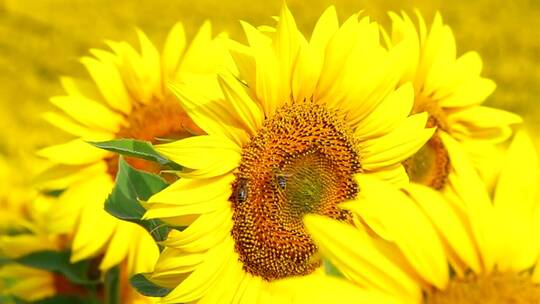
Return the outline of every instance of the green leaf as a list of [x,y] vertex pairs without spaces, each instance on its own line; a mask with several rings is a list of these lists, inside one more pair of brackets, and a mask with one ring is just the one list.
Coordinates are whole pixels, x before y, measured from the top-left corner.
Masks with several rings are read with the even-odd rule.
[[344,277],[344,276],[329,260],[325,259],[323,259],[323,267],[325,271],[325,273],[329,275],[330,276],[340,277]]
[[113,140],[100,142],[88,142],[91,144],[99,148],[103,149],[123,155],[132,157],[139,158],[159,163],[162,166],[174,170],[181,170],[182,166],[167,159],[158,153],[154,150],[151,143],[146,141],[142,141],[133,139],[117,139]]
[[99,281],[88,277],[90,266],[90,262],[86,260],[75,263],[70,263],[71,251],[38,251],[15,259],[16,262],[27,266],[60,273],[66,277],[70,281],[76,284],[82,285],[95,284],[99,283]]
[[110,269],[105,275],[105,304],[120,304],[120,292],[119,271],[119,267],[117,266]]
[[105,210],[112,215],[120,219],[137,223],[149,231],[156,241],[164,241],[169,231],[169,227],[159,220],[154,219],[148,220],[141,220],[146,210],[141,206],[140,201],[146,201],[154,194],[162,190],[167,187],[167,183],[157,175],[134,169],[120,156],[119,163],[119,168],[117,173],[115,186],[105,203]]
[[140,293],[143,295],[151,297],[163,297],[170,293],[172,289],[156,285],[146,278],[145,274],[141,273],[131,276],[130,281],[131,285]]

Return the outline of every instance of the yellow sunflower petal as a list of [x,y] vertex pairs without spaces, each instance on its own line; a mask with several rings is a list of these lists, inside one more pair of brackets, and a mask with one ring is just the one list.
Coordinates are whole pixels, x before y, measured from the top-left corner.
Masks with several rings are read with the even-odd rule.
[[15,235],[11,236],[7,235],[0,235],[0,251],[3,255],[8,257],[15,258],[31,253],[39,251],[50,250],[60,250],[59,246],[53,241],[51,237],[47,235],[22,234],[20,235]]
[[[430,72],[432,77],[437,76],[432,74],[444,69],[444,65],[456,59],[456,48],[454,38],[450,28],[446,25],[444,25],[440,14],[436,13],[435,17],[430,30],[424,42],[423,49],[422,58],[419,65],[415,83],[421,83],[426,84],[429,80]],[[433,93],[436,87],[435,86],[431,86],[422,91],[427,95]]]
[[66,115],[54,112],[47,112],[43,114],[43,118],[48,122],[60,129],[73,135],[84,138],[85,140],[92,141],[105,141],[110,140],[114,138],[113,134],[109,132],[98,130],[84,126],[67,117]]
[[51,272],[15,264],[11,264],[7,265],[3,265],[0,269],[0,281],[13,281],[13,286],[5,287],[0,284],[2,288],[2,295],[14,296],[27,301],[35,301],[49,297],[54,295],[56,291],[54,285],[54,280],[53,275]]
[[382,137],[367,140],[360,144],[360,154],[362,158],[362,167],[367,170],[374,170],[399,163],[418,151],[433,135],[435,129],[425,129],[424,127],[427,120],[427,113],[423,113],[413,115],[404,120],[399,126],[390,133]]
[[373,242],[365,232],[351,226],[318,215],[307,215],[304,220],[305,226],[324,257],[328,258],[349,280],[364,287],[409,299],[419,299],[421,291],[416,282],[402,269],[385,256],[374,246]]
[[[237,261],[230,261],[227,265],[220,278],[220,283],[213,288],[209,289],[207,294],[197,303],[202,304],[210,304],[231,303],[236,294],[238,287],[236,283],[241,281],[245,272],[242,268],[242,264]],[[232,284],[231,282],[236,282]]]
[[529,268],[537,258],[539,253],[538,243],[530,241],[534,223],[533,215],[538,206],[539,165],[538,158],[533,143],[524,131],[520,131],[516,135],[508,150],[508,154],[503,164],[499,180],[495,190],[494,201],[495,211],[498,216],[497,224],[503,227],[498,235],[501,244],[506,244],[502,249],[503,253],[499,258],[498,266],[502,269],[520,270]]
[[464,227],[467,223],[462,222],[460,218],[440,193],[435,191],[430,188],[415,184],[411,184],[407,187],[407,191],[427,216],[436,228],[438,232],[442,237],[443,241],[447,243],[450,250],[454,251],[460,259],[464,261],[468,267],[472,269],[476,273],[480,273],[481,269],[479,257],[476,251],[475,242],[470,238],[472,237]]
[[391,35],[392,43],[395,45],[405,40],[411,41],[407,44],[409,49],[406,53],[409,57],[404,60],[407,65],[402,77],[402,82],[411,81],[415,80],[415,74],[417,69],[420,51],[419,43],[419,37],[414,24],[410,18],[404,13],[403,13],[401,17],[391,11],[389,15],[392,22],[392,31]]
[[469,220],[475,241],[480,251],[484,271],[490,271],[493,267],[498,254],[495,240],[497,233],[493,233],[501,228],[494,221],[494,211],[488,194],[482,181],[475,170],[471,161],[454,139],[444,132],[439,132],[439,135],[448,151],[451,163],[455,173],[448,176],[451,189],[460,201],[461,205]]
[[511,126],[522,122],[522,118],[516,114],[502,110],[488,107],[476,106],[457,111],[448,116],[448,120],[451,126],[451,133],[456,137],[462,136],[471,137],[477,139],[490,140],[500,142],[506,140],[512,133]]
[[[155,213],[154,209],[159,209],[159,204],[168,205],[171,207],[187,207],[191,205],[195,207],[204,203],[209,203],[215,205],[212,210],[217,210],[220,205],[218,202],[222,202],[225,207],[229,206],[227,201],[232,192],[231,188],[231,184],[234,179],[234,175],[231,174],[207,179],[194,179],[184,178],[177,181],[168,187],[152,196],[145,205],[148,209],[145,218],[154,218],[153,213]],[[208,211],[197,212],[197,214],[203,213]],[[178,216],[174,214],[169,214],[169,216]],[[156,204],[158,207],[154,207]]]
[[276,281],[270,285],[271,291],[280,294],[285,294],[292,295],[291,303],[304,303],[308,304],[315,303],[359,303],[399,303],[398,299],[375,290],[365,289],[356,286],[345,280],[334,277],[322,275],[310,275],[306,276]]
[[[87,69],[106,102],[113,108],[127,114],[131,111],[132,105],[132,101],[126,89],[122,78],[114,59],[110,58],[102,57],[102,60],[97,60],[89,57],[85,57],[80,60]],[[111,56],[115,56],[112,53]]]
[[180,284],[161,300],[162,303],[179,303],[196,301],[208,293],[208,289],[214,285],[228,264],[236,261],[231,249],[232,244],[224,243],[215,247],[206,253],[203,263]]
[[166,39],[163,50],[161,60],[161,64],[163,68],[163,73],[164,83],[167,84],[170,80],[174,79],[180,63],[186,44],[185,31],[182,22],[177,22],[170,31]]
[[128,265],[127,269],[130,276],[137,273],[147,273],[152,271],[159,256],[159,249],[151,235],[142,227],[129,223],[122,223],[119,224],[128,224],[133,225],[133,241],[130,245],[127,259]]
[[97,102],[81,96],[59,96],[50,98],[51,102],[70,116],[75,120],[82,124],[91,128],[108,132],[116,133],[124,122],[123,118],[118,114],[112,111],[105,106]]
[[409,197],[389,184],[358,174],[357,179],[360,190],[361,201],[345,202],[342,207],[359,214],[366,223],[375,231],[384,238],[395,243],[407,258],[413,268],[427,281],[439,288],[444,288],[449,278],[446,256],[441,241],[432,225],[423,213]]
[[347,19],[335,33],[329,41],[326,47],[326,54],[317,89],[314,95],[315,99],[320,100],[324,96],[332,96],[328,93],[332,88],[336,79],[339,79],[341,74],[343,71],[343,66],[352,50],[354,45],[350,41],[351,37],[356,37],[356,33],[358,29],[358,15],[355,14]]
[[356,125],[355,136],[361,140],[377,137],[387,134],[394,130],[409,114],[411,112],[414,100],[414,93],[412,85],[409,83],[400,87],[385,98],[374,111],[369,114],[366,118],[362,120]]
[[117,265],[127,257],[130,245],[134,241],[132,237],[136,232],[133,230],[135,224],[124,222],[120,222],[111,239],[104,256],[100,264],[100,270],[105,271]]
[[317,22],[315,26],[309,43],[304,40],[300,40],[301,46],[293,73],[292,80],[292,87],[291,87],[293,98],[298,101],[311,98],[317,85],[321,72],[323,66],[326,49],[328,42],[339,28],[335,6],[331,6],[326,9]]
[[[185,53],[178,69],[177,73],[207,73],[206,66],[207,68],[206,62],[213,62],[212,57],[218,57],[219,52],[215,48],[211,48],[210,46],[212,42],[212,26],[209,21],[205,21],[199,29]],[[215,66],[215,63],[208,66]],[[214,56],[207,56],[211,54]]]
[[[208,81],[199,84],[192,82],[186,85],[174,85],[170,87],[173,93],[176,94],[182,103],[183,108],[192,120],[209,135],[223,135],[232,140],[240,146],[247,142],[249,137],[246,131],[240,128],[233,115],[221,103],[222,98],[221,93],[217,94],[212,90],[207,88],[203,88]],[[215,85],[218,87],[216,81]]]
[[397,164],[392,166],[383,168],[383,169],[372,171],[367,171],[362,174],[374,177],[378,179],[383,180],[395,185],[396,187],[401,188],[405,187],[409,182],[409,177],[402,164]]
[[172,288],[176,287],[179,284],[204,261],[205,253],[186,253],[180,250],[166,247],[161,253],[153,271],[150,275],[150,279],[155,283],[161,286]]
[[157,97],[162,97],[161,62],[160,55],[158,51],[143,31],[137,29],[137,37],[138,35],[141,51],[141,61],[142,65],[137,68],[142,69],[143,73],[142,74],[146,76],[141,79],[141,83],[148,87],[148,90],[152,92],[152,96],[153,95]]
[[90,164],[101,160],[112,153],[95,147],[88,143],[80,139],[76,139],[64,143],[47,147],[42,149],[37,152],[38,156],[44,157],[59,164],[76,165]]
[[163,144],[155,146],[156,151],[162,154],[171,160],[185,167],[196,170],[201,169],[203,170],[212,166],[219,165],[213,173],[215,177],[231,171],[238,166],[241,155],[240,147],[226,138],[213,135],[202,135],[187,138],[170,143]]
[[281,79],[280,63],[279,59],[273,49],[265,46],[271,42],[268,38],[247,23],[242,23],[246,36],[254,50],[253,54],[256,66],[255,73],[255,84],[249,83],[247,84],[255,94],[258,100],[261,104],[265,114],[268,117],[272,116],[280,105],[287,101],[289,96],[289,90],[284,85]]
[[166,241],[162,242],[164,246],[180,249],[187,252],[199,252],[207,250],[221,242],[229,235],[232,227],[232,213],[230,209],[225,209],[201,215],[188,227],[184,230],[180,232],[174,231],[170,233]]
[[[437,89],[432,96],[432,100],[436,100],[441,107],[458,107],[476,105],[481,103],[492,92],[495,87],[490,88],[490,80],[479,77],[482,67],[482,61],[478,52],[469,52],[464,54],[453,63],[448,66],[443,72],[445,76],[441,78],[437,84]],[[481,83],[477,90],[470,90],[471,86]]]
[[103,208],[103,204],[108,195],[113,187],[113,183],[109,176],[103,175],[95,178],[79,186],[82,187],[78,192],[81,196],[77,199],[82,202],[83,208],[81,212],[78,225],[76,229],[72,247],[72,251],[71,261],[76,262],[98,254],[103,250],[118,225],[117,219],[107,213]]
[[241,122],[245,129],[248,130],[250,135],[255,135],[257,131],[261,128],[264,118],[264,114],[255,102],[251,98],[246,91],[247,88],[241,84],[238,80],[231,75],[220,75],[219,79],[219,83],[228,103],[229,108],[234,111],[237,120]]

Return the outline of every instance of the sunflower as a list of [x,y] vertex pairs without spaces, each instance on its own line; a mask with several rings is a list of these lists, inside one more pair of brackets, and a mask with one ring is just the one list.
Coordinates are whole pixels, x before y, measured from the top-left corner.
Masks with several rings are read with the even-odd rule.
[[186,227],[183,231],[173,230],[163,244],[165,248],[149,278],[158,285],[174,288],[162,301],[166,303],[188,302],[251,303],[268,300],[277,301],[274,289],[282,278],[317,276],[322,269],[316,248],[303,227],[302,218],[306,213],[317,213],[346,222],[352,221],[350,213],[339,209],[337,204],[355,197],[358,191],[354,176],[358,174],[375,176],[395,183],[407,178],[401,162],[418,150],[433,134],[433,129],[425,128],[427,117],[426,112],[409,116],[413,103],[413,87],[409,84],[397,85],[405,65],[399,45],[390,52],[379,45],[379,25],[355,14],[339,26],[334,6],[328,8],[319,19],[309,41],[300,33],[288,8],[284,5],[276,27],[263,27],[259,30],[246,23],[242,23],[249,45],[231,41],[226,42],[239,70],[239,76],[223,70],[214,79],[219,85],[216,90],[193,82],[175,85],[174,89],[187,113],[207,134],[154,146],[157,151],[186,168],[177,174],[182,178],[145,202],[146,218],[159,218],[172,225]]
[[492,197],[487,192],[471,161],[463,154],[458,155],[464,160],[458,165],[466,174],[454,184],[471,190],[462,192],[462,196],[448,199],[429,187],[413,183],[402,192],[380,181],[362,178],[359,184],[364,190],[358,200],[343,204],[345,208],[359,216],[366,225],[358,228],[316,215],[306,216],[305,223],[320,251],[351,281],[365,288],[383,291],[402,299],[404,303],[456,303],[538,303],[540,299],[540,271],[537,265],[540,252],[540,244],[536,237],[540,229],[540,202],[538,195],[539,176],[537,155],[529,138],[521,130],[515,137],[508,150],[502,170]]
[[[40,168],[40,162],[27,154],[22,157],[13,157],[9,160],[0,157],[0,175],[4,181],[3,186],[0,190],[0,213],[2,217],[0,231],[0,258],[3,262],[0,266],[0,300],[13,297],[27,301],[34,301],[43,299],[68,290],[60,287],[74,286],[61,276],[52,272],[29,267],[15,263],[14,259],[39,251],[55,251],[64,250],[67,244],[62,236],[53,233],[49,230],[50,216],[54,200],[38,194],[30,182],[35,175],[35,168]],[[26,174],[21,177],[20,173],[23,169]]]
[[[224,60],[225,50],[221,51],[212,36],[210,23],[206,22],[201,28],[190,45],[186,45],[185,33],[182,24],[178,23],[170,30],[161,55],[143,32],[138,31],[141,53],[125,42],[107,42],[112,51],[93,49],[89,52],[94,56],[80,59],[88,71],[93,83],[64,77],[61,81],[67,95],[50,98],[51,102],[62,111],[45,113],[45,118],[54,125],[75,136],[70,142],[44,148],[38,152],[56,165],[41,176],[42,188],[63,189],[51,226],[57,231],[64,232],[74,231],[72,250],[72,262],[94,257],[102,257],[100,268],[103,272],[127,259],[129,274],[151,271],[159,253],[158,249],[150,234],[136,224],[118,220],[105,212],[103,203],[113,187],[117,171],[118,155],[91,146],[87,141],[103,141],[121,138],[131,138],[155,142],[160,139],[181,138],[199,131],[187,117],[177,100],[166,87],[169,82],[181,82],[188,78],[213,71]],[[160,168],[154,163],[128,158],[128,163],[137,168],[149,172],[158,173]]]
[[[47,230],[48,219],[47,214],[51,201],[43,197],[37,196],[37,192],[31,188],[28,181],[32,175],[30,170],[24,170],[27,174],[21,177],[20,170],[33,168],[36,164],[27,157],[22,158],[14,157],[10,161],[0,156],[0,177],[3,182],[0,191],[0,259],[7,260],[25,255],[32,252],[44,250],[57,250],[61,248],[59,236],[49,234]],[[0,300],[7,296],[14,297],[28,301],[34,301],[54,295],[56,291],[54,287],[54,273],[17,264],[3,263],[0,267]]]
[[448,184],[448,176],[454,166],[449,159],[447,146],[440,134],[446,134],[460,142],[461,146],[470,152],[484,177],[488,179],[494,166],[483,166],[487,162],[492,165],[497,152],[494,145],[506,141],[513,133],[512,127],[522,121],[518,115],[506,111],[480,105],[495,90],[495,82],[481,76],[482,60],[477,52],[470,51],[456,58],[456,44],[451,28],[443,22],[441,16],[437,13],[429,31],[422,16],[418,13],[418,29],[410,18],[404,12],[401,16],[390,12],[392,23],[391,37],[385,36],[390,49],[405,42],[408,47],[406,53],[408,66],[401,78],[402,83],[413,82],[415,94],[413,113],[425,112],[429,113],[428,126],[437,127],[437,131],[424,147],[404,163],[410,180],[441,190]]

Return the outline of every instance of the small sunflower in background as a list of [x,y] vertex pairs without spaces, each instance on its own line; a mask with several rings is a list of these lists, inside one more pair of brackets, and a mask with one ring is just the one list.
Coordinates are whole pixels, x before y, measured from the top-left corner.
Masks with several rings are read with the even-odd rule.
[[[118,155],[97,148],[87,143],[93,141],[104,141],[121,138],[132,138],[151,141],[182,138],[199,131],[185,114],[177,100],[166,87],[169,82],[182,82],[188,78],[211,72],[224,61],[225,52],[221,51],[212,36],[210,23],[206,22],[199,30],[191,44],[187,43],[182,23],[178,23],[172,28],[160,53],[143,33],[139,30],[140,53],[126,42],[107,42],[112,51],[96,49],[89,51],[94,56],[81,58],[91,77],[91,81],[63,78],[62,83],[67,95],[54,97],[50,100],[61,111],[45,113],[45,118],[55,126],[73,135],[74,139],[66,143],[48,147],[39,151],[39,155],[48,159],[55,165],[40,177],[42,189],[62,189],[51,225],[56,231],[73,234],[71,262],[75,262],[90,258],[100,258],[100,271],[105,271],[126,260],[129,276],[135,273],[152,271],[159,253],[158,248],[150,234],[136,224],[116,219],[104,210],[104,203],[113,188],[118,168]],[[129,164],[144,171],[157,173],[161,170],[157,164],[134,158],[126,158]]]
[[320,250],[342,273],[344,277],[362,287],[384,292],[400,299],[405,303],[445,304],[450,303],[534,303],[540,302],[540,287],[539,264],[540,244],[536,237],[540,229],[540,213],[538,156],[531,141],[526,134],[521,131],[516,134],[505,157],[505,161],[493,195],[490,196],[466,154],[460,154],[464,161],[457,167],[468,173],[455,183],[469,188],[465,195],[449,200],[431,188],[413,183],[402,192],[380,181],[361,178],[359,183],[363,190],[356,201],[345,203],[343,207],[359,216],[366,225],[358,228],[316,215],[306,217],[306,226]]
[[51,272],[14,263],[8,263],[9,260],[37,251],[48,250],[61,250],[59,235],[52,235],[47,231],[48,227],[47,211],[50,206],[49,202],[44,198],[37,199],[37,192],[29,186],[27,178],[33,174],[29,172],[22,178],[19,171],[25,162],[21,159],[17,162],[10,162],[2,157],[0,161],[0,175],[3,182],[0,191],[0,259],[2,263],[0,267],[0,301],[8,301],[9,297],[15,297],[22,300],[31,301],[39,300],[54,295],[56,291],[54,284],[54,276]]
[[[227,43],[239,72],[238,76],[228,71],[220,72],[214,80],[218,85],[216,91],[192,81],[174,85],[173,89],[189,116],[206,134],[154,146],[156,151],[186,168],[178,174],[180,179],[145,202],[146,219],[158,218],[174,226],[186,226],[183,231],[173,230],[169,235],[155,269],[148,278],[157,284],[174,289],[162,299],[163,303],[195,302],[206,303],[255,303],[269,301],[286,303],[290,296],[276,292],[281,280],[298,276],[299,284],[305,284],[303,278],[320,275],[324,271],[316,247],[305,230],[302,220],[307,213],[316,213],[347,223],[353,223],[352,214],[337,207],[339,203],[353,199],[359,192],[355,179],[355,175],[367,175],[394,182],[407,178],[400,163],[416,152],[433,135],[434,129],[426,127],[427,113],[409,115],[413,108],[414,92],[411,84],[397,85],[407,64],[399,45],[389,51],[380,45],[379,25],[355,13],[340,26],[334,7],[328,8],[319,19],[309,40],[297,29],[295,21],[287,7],[283,7],[276,27],[263,27],[259,30],[246,23],[242,23],[248,42],[247,46],[231,40]],[[339,300],[342,293],[333,285],[327,285],[327,291]],[[380,297],[365,294],[367,302],[379,301]]]
[[[65,269],[69,268],[66,254],[69,250],[68,240],[65,236],[51,231],[50,226],[56,199],[39,193],[32,184],[32,180],[35,176],[37,169],[41,167],[40,161],[27,155],[17,161],[9,162],[0,157],[0,174],[5,182],[0,191],[0,213],[2,217],[2,225],[0,229],[0,303],[14,303],[40,301],[47,301],[61,297],[77,300],[91,296],[85,286],[59,272],[58,257],[65,257]],[[24,177],[19,173],[24,169]],[[81,274],[81,278],[86,274]]]
[[411,181],[423,184],[445,192],[452,191],[451,180],[456,166],[452,163],[447,141],[451,140],[459,142],[461,147],[469,151],[481,173],[487,178],[501,166],[491,160],[497,156],[497,145],[506,141],[512,135],[514,127],[522,122],[520,116],[506,111],[481,105],[496,87],[493,81],[481,76],[482,60],[477,52],[471,51],[457,57],[456,44],[451,28],[443,22],[442,17],[437,13],[430,28],[419,13],[417,27],[409,16],[404,13],[400,16],[391,12],[392,28],[390,36],[385,36],[390,49],[396,45],[404,44],[408,46],[405,50],[407,68],[401,79],[402,83],[413,82],[415,94],[413,113],[427,112],[429,115],[428,126],[437,128],[437,130],[425,146],[403,163]]

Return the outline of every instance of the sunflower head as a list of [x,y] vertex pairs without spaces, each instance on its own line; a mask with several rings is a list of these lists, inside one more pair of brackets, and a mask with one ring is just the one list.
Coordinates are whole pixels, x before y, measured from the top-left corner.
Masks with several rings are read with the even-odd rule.
[[[230,199],[233,210],[233,226],[232,235],[235,240],[235,247],[247,271],[268,279],[274,279],[297,275],[307,274],[320,265],[320,261],[313,259],[316,248],[310,240],[303,227],[302,219],[305,214],[314,213],[326,215],[339,220],[346,220],[350,217],[346,212],[337,208],[337,204],[355,197],[357,190],[353,176],[361,171],[359,156],[354,136],[338,117],[337,113],[330,113],[321,105],[308,102],[285,106],[263,125],[261,129],[243,148],[241,163],[237,170],[235,181],[232,185],[233,195]],[[289,239],[296,239],[290,245],[286,245]]]
[[[130,274],[150,271],[159,253],[157,246],[148,232],[136,224],[116,219],[104,210],[104,203],[113,188],[118,173],[119,155],[92,146],[89,142],[101,142],[127,138],[154,143],[165,142],[203,133],[188,116],[176,97],[169,89],[169,83],[183,83],[190,78],[203,86],[207,84],[204,75],[215,72],[219,66],[226,65],[228,55],[217,37],[213,37],[210,22],[205,22],[196,34],[192,42],[188,44],[182,23],[178,23],[171,29],[160,51],[143,32],[138,29],[139,47],[135,47],[124,41],[107,41],[108,50],[90,49],[91,54],[80,59],[91,79],[87,80],[64,77],[61,82],[65,90],[65,95],[52,97],[51,101],[60,111],[46,113],[45,118],[54,125],[73,135],[73,139],[65,143],[44,148],[37,153],[53,162],[54,166],[42,176],[43,188],[62,190],[54,217],[51,225],[55,231],[73,234],[72,262],[100,257],[100,270],[105,271],[125,261]],[[137,169],[157,174],[163,169],[160,165],[146,160],[126,156],[126,162]]]
[[[151,279],[172,286],[178,285],[163,301],[168,302],[186,302],[218,296],[220,290],[233,288],[228,278],[245,285],[246,290],[259,290],[260,286],[274,286],[282,279],[315,275],[322,267],[317,248],[305,230],[302,218],[307,214],[316,213],[350,224],[354,221],[350,213],[337,207],[340,203],[353,199],[360,193],[356,181],[357,175],[373,175],[400,185],[408,179],[400,162],[410,156],[432,136],[434,128],[426,128],[427,116],[424,112],[410,116],[413,105],[414,92],[411,84],[398,84],[405,65],[401,45],[389,51],[380,45],[379,25],[355,14],[340,25],[334,7],[327,9],[317,23],[309,40],[299,31],[289,10],[283,6],[276,28],[258,29],[246,23],[242,23],[247,37],[247,45],[231,40],[226,41],[239,73],[221,72],[215,78],[217,89],[192,81],[174,85],[173,89],[189,116],[206,134],[154,146],[157,151],[185,168],[180,179],[147,201],[145,219],[159,218],[170,224],[188,226],[184,231],[171,233],[164,243],[166,248]],[[210,288],[197,292],[204,283],[200,276],[204,269],[217,264],[226,265],[208,274],[216,291]],[[246,298],[246,303],[256,302],[252,292],[237,293],[231,290],[228,295]]]
[[[417,13],[418,24],[414,23],[407,14],[398,15],[390,12],[392,23],[391,35],[387,39],[387,43],[392,49],[396,43],[402,43],[407,47],[405,52],[407,67],[401,77],[401,82],[413,82],[415,97],[412,113],[427,112],[429,115],[428,126],[437,127],[438,130],[423,148],[404,163],[407,173],[412,181],[426,185],[441,191],[450,181],[453,168],[451,157],[443,137],[446,133],[466,146],[481,170],[481,162],[492,157],[492,145],[507,140],[512,134],[514,126],[521,122],[521,118],[515,114],[481,105],[484,101],[495,89],[495,82],[480,75],[482,70],[482,61],[479,54],[471,51],[457,57],[455,38],[450,26],[444,23],[439,13],[436,14],[432,24],[428,27],[421,15]],[[478,143],[483,143],[484,147],[479,147]]]

